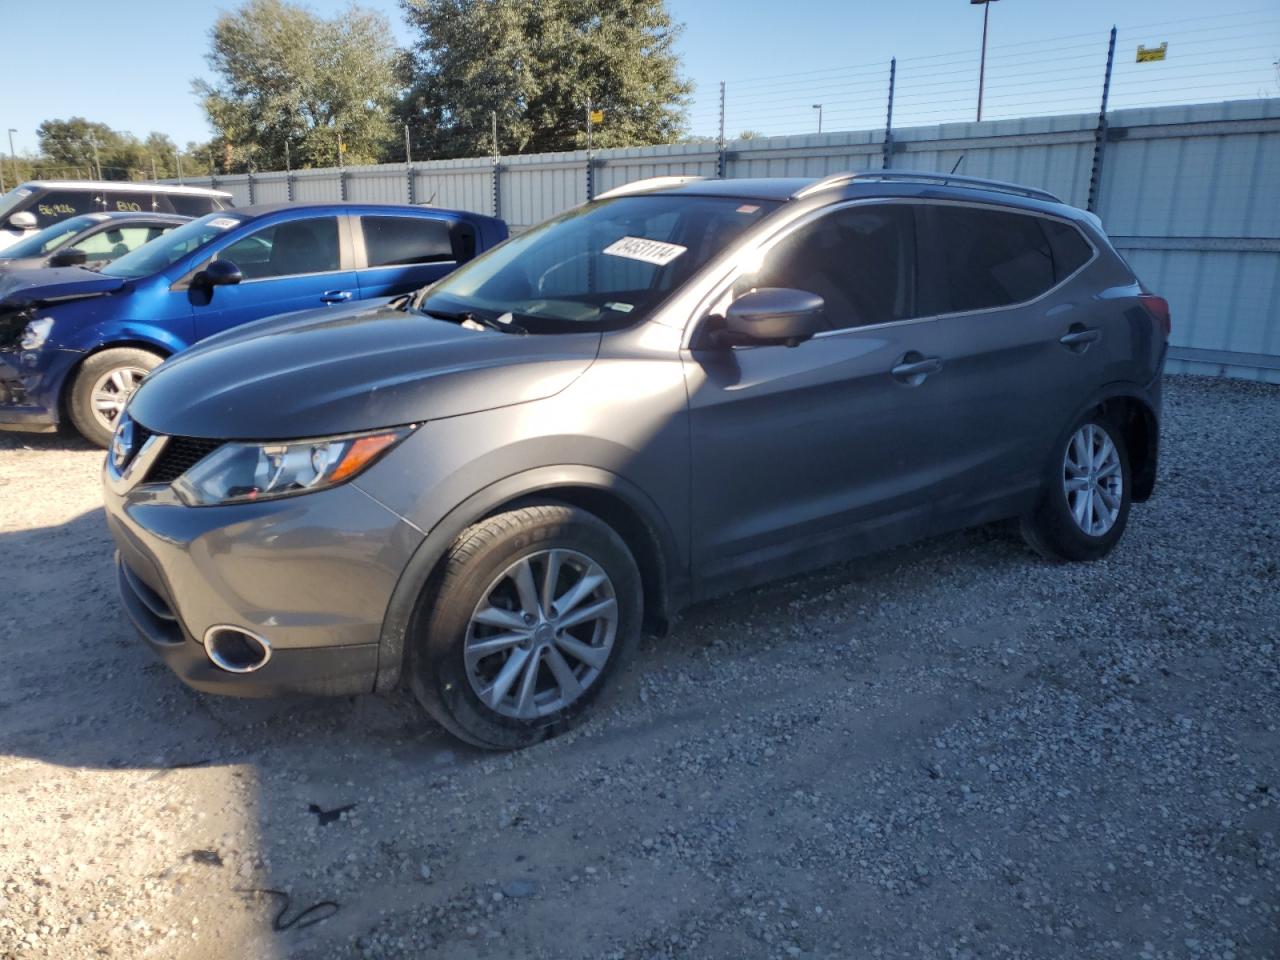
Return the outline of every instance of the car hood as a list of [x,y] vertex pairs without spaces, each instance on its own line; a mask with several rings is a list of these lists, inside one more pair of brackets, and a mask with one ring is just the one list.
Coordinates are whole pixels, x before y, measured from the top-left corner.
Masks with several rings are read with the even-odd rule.
[[21,306],[53,303],[59,301],[112,294],[123,289],[128,281],[122,278],[105,276],[80,266],[21,270],[7,270],[0,274],[0,306]]
[[171,435],[224,439],[288,439],[322,436],[449,417],[546,398],[569,386],[593,361],[599,348],[600,333],[520,336],[485,330],[478,331],[385,306],[355,305],[284,315],[235,329],[174,357],[152,373],[130,402],[131,417],[152,431]]

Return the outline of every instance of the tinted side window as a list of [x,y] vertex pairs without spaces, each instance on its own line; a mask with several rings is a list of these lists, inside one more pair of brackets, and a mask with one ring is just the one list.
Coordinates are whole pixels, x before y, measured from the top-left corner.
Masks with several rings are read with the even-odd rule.
[[117,190],[108,192],[106,196],[106,206],[109,211],[150,213],[157,212],[170,212],[172,211],[157,203],[157,197],[149,192]]
[[362,216],[360,220],[363,231],[369,267],[416,264],[449,261],[454,259],[448,222],[432,218],[387,216]]
[[1038,217],[978,208],[939,205],[933,208],[938,250],[941,256],[947,296],[951,311],[965,311],[1000,307],[1032,299],[1048,290],[1055,283],[1053,257]]
[[1050,241],[1054,263],[1055,282],[1060,282],[1084,265],[1093,255],[1092,248],[1076,228],[1062,221],[1050,220],[1043,220],[1042,225]]
[[164,194],[173,212],[184,216],[199,217],[224,208],[215,198],[179,194]]
[[340,266],[338,225],[336,217],[323,217],[277,224],[264,228],[236,241],[219,253],[216,258],[235,262],[246,280],[336,271]]
[[915,257],[914,216],[910,205],[900,204],[853,207],[832,213],[797,229],[773,248],[751,285],[796,288],[816,293],[825,300],[827,321],[833,330],[905,319],[914,315]]
[[34,203],[27,209],[37,217],[38,228],[42,228],[73,216],[94,212],[100,212],[103,208],[99,195],[89,191],[51,190],[36,197]]

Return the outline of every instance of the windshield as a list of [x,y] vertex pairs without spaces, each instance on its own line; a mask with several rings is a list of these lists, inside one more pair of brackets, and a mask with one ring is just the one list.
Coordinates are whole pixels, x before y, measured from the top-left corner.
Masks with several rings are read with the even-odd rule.
[[0,258],[6,259],[32,257],[47,254],[69,242],[74,236],[98,222],[98,218],[91,216],[81,216],[58,222],[0,251]]
[[109,276],[136,279],[153,275],[164,270],[188,254],[203,247],[228,230],[240,225],[247,218],[231,211],[221,211],[190,222],[148,243],[104,266],[100,272]]
[[429,287],[419,309],[454,316],[467,312],[490,321],[507,315],[531,334],[617,328],[641,321],[695,271],[778,205],[768,201],[666,194],[624,196],[579,207],[508,242]]
[[31,188],[19,186],[0,197],[0,222],[10,213],[15,209],[28,197],[34,192]]

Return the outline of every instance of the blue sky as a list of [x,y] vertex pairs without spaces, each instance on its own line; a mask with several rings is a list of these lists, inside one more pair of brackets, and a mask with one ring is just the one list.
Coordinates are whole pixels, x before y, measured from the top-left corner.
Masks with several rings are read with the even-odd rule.
[[[883,124],[888,59],[899,57],[897,125],[972,119],[982,12],[964,0],[917,0],[895,3],[848,0],[792,0],[787,4],[713,0],[668,0],[674,15],[687,26],[680,42],[687,76],[698,84],[691,112],[693,133],[715,134],[719,80],[728,81],[728,135],[750,128],[770,135],[813,131],[822,102],[824,129],[858,129]],[[1096,110],[1108,30],[1114,22],[1121,27],[1112,105],[1205,101],[1280,93],[1274,61],[1280,57],[1280,7],[1275,0],[1229,0],[1213,5],[1198,0],[1000,0],[991,6],[986,117]],[[31,42],[6,44],[4,96],[0,97],[0,129],[15,128],[18,151],[34,150],[36,127],[43,119],[81,115],[142,136],[154,129],[182,142],[207,138],[209,131],[190,89],[190,79],[206,72],[207,33],[221,4],[174,3],[169,0],[59,0],[56,52],[36,37],[49,37],[45,27],[31,32]],[[1170,43],[1165,63],[1135,64],[1137,44],[1156,45]],[[393,0],[364,0],[363,5],[386,11],[402,41],[409,39]],[[328,16],[344,8],[346,0],[313,0],[308,6]],[[19,0],[3,0],[9,27],[34,18],[15,17]]]

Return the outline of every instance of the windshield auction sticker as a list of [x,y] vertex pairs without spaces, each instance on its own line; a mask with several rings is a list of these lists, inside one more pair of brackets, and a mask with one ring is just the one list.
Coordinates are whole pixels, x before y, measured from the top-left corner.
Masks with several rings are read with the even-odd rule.
[[625,236],[603,249],[604,254],[636,260],[663,267],[686,252],[687,248],[676,244],[636,237]]
[[208,221],[208,225],[216,229],[222,230],[229,229],[238,225],[240,221],[233,218],[217,218]]

